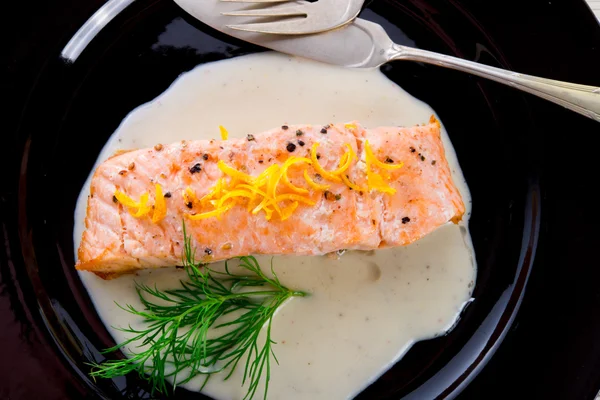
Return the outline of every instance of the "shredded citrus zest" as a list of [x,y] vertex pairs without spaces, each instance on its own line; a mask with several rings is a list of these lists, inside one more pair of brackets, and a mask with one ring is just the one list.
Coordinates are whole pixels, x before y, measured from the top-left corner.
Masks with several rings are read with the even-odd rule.
[[[315,190],[324,191],[330,188],[330,185],[324,185],[316,183],[309,175],[307,169],[305,169],[303,175],[309,186]],[[342,174],[342,178],[343,180],[343,176]]]
[[287,176],[287,172],[289,168],[293,165],[297,163],[302,163],[311,164],[311,160],[307,158],[291,156],[282,166],[282,176],[283,182],[288,188],[297,193],[302,194],[308,194],[309,192],[307,189],[301,188],[294,185],[289,181],[289,177]]
[[[368,141],[365,141],[365,155],[367,178],[367,183],[369,190],[376,190],[385,193],[393,194],[396,193],[395,189],[389,186],[388,182],[385,181],[383,176],[373,170],[374,166],[387,170],[400,168],[404,165],[402,163],[395,165],[386,164],[380,161],[375,157]],[[387,176],[385,180],[390,180]]]
[[[317,202],[319,196],[315,199],[315,192],[323,192],[330,188],[331,184],[317,183],[311,176],[318,174],[323,179],[329,182],[341,183],[358,192],[370,190],[393,194],[397,191],[389,185],[390,171],[402,168],[403,163],[393,164],[376,159],[368,141],[365,141],[365,156],[367,189],[350,181],[348,172],[358,158],[350,143],[345,145],[346,150],[339,161],[337,169],[326,171],[317,159],[318,141],[313,144],[310,151],[310,158],[294,156],[290,156],[281,164],[274,163],[254,177],[235,168],[220,160],[217,165],[222,175],[203,197],[198,199],[193,189],[187,186],[181,193],[185,204],[194,208],[198,207],[203,212],[185,215],[191,220],[201,220],[215,217],[219,219],[229,210],[238,205],[244,206],[249,212],[255,215],[264,210],[265,219],[269,221],[276,217],[283,221],[289,219],[298,208],[301,203],[313,207]],[[154,205],[148,204],[149,196],[147,192],[143,193],[138,202],[119,190],[114,195],[116,200],[128,209],[129,213],[138,219],[148,215],[153,223],[157,223],[166,217],[167,209],[162,187],[155,183]],[[307,187],[299,187],[291,183],[288,173],[291,167],[300,163]],[[223,139],[227,139],[227,131],[220,126]],[[348,129],[356,128],[356,124],[345,124]]]
[[399,169],[403,167],[404,163],[400,162],[399,164],[393,164],[385,163],[380,161],[375,157],[369,144],[368,139],[365,143],[365,150],[367,159],[373,164],[381,168],[388,170],[394,170]]
[[249,198],[247,208],[248,211],[251,212],[257,204],[256,201],[257,196],[260,196],[265,197],[266,193],[258,188],[258,187],[246,184],[240,184],[235,188],[245,189],[250,191],[251,192],[251,196]]
[[260,174],[255,178],[254,179],[254,184],[259,186],[263,186],[268,180],[271,173],[279,167],[277,164],[273,164],[267,168]]
[[[375,157],[367,140],[365,144],[366,152],[366,171],[368,188],[364,188],[350,181],[347,173],[358,157],[350,144],[345,144],[346,150],[339,161],[337,170],[326,171],[317,159],[318,142],[314,143],[310,152],[310,158],[293,156],[288,157],[282,164],[272,164],[255,177],[249,175],[221,161],[216,164],[223,175],[209,192],[199,201],[202,206],[210,204],[215,209],[191,216],[192,219],[202,219],[214,217],[221,218],[224,213],[236,205],[244,205],[248,211],[254,215],[264,211],[266,220],[271,221],[275,215],[282,221],[290,218],[301,203],[313,207],[317,201],[310,197],[311,192],[324,191],[330,188],[330,184],[320,184],[314,181],[309,172],[310,167],[324,179],[330,182],[342,183],[351,189],[358,192],[372,190],[394,194],[395,190],[387,182],[389,178],[387,171],[401,168],[402,164],[390,164],[382,162]],[[290,168],[297,164],[304,164],[303,176],[308,188],[299,187],[291,183],[288,173]],[[188,193],[187,198],[193,198]]]
[[346,143],[345,145],[349,152],[352,159],[357,159],[357,156],[352,147],[350,144]]
[[[274,168],[273,172],[269,179],[267,183],[267,196],[263,202],[265,202],[271,199],[275,198],[277,190],[277,186],[281,178],[281,169],[278,165],[278,167]],[[276,203],[273,203],[274,208],[280,215],[281,211],[279,207]]]
[[166,204],[162,190],[161,185],[157,183],[155,186],[155,198],[154,211],[151,220],[153,223],[157,223],[163,219],[166,215]]
[[228,133],[227,129],[220,125],[219,128],[222,140],[227,140],[228,138]]
[[139,204],[140,203],[136,202],[124,193],[118,190],[114,193],[115,199],[116,197],[119,202],[120,203],[126,207],[131,208],[139,208]]
[[289,205],[285,207],[281,210],[281,220],[283,221],[289,218],[296,209],[297,208],[299,203],[296,200]]
[[203,206],[212,201],[215,197],[219,197],[221,196],[224,179],[220,177],[217,181],[217,182],[206,195],[202,197],[199,201],[202,206]]
[[343,174],[350,166],[356,157],[356,156],[352,149],[350,145],[347,145],[349,149],[342,157],[340,161],[340,167],[332,172],[331,170],[331,174],[338,176]]
[[[261,188],[266,185],[264,192],[265,194],[261,202],[257,206],[253,208],[251,212],[255,215],[264,209],[268,220],[272,214],[272,210],[267,207],[270,198],[273,198],[276,188],[276,184],[279,180],[280,176],[280,167],[278,164],[274,164],[269,167],[261,174],[259,176],[257,180],[260,179],[260,183],[254,183],[255,186],[259,184]],[[269,170],[269,175],[264,173]]]
[[[217,204],[218,208],[222,208],[226,200],[233,198],[244,197],[252,199],[254,197],[253,194],[247,191],[243,190],[234,190],[229,192],[219,199],[218,203]],[[234,201],[236,200],[235,198]]]
[[325,170],[320,164],[317,158],[317,153],[316,151],[320,143],[315,142],[311,149],[311,158],[313,167],[322,177],[334,182],[341,182],[341,178]]
[[262,190],[260,189],[256,186],[254,186],[246,184],[240,184],[235,187],[237,188],[246,189],[254,193],[255,195],[266,196],[266,193]]
[[270,221],[272,217],[273,211],[273,210],[269,208],[265,208],[265,217],[267,221]]
[[182,196],[185,204],[191,203],[193,208],[197,204],[198,200],[195,193],[190,187],[186,187],[186,189],[182,192]]
[[146,192],[145,192],[141,195],[137,212],[134,212],[132,208],[129,208],[129,212],[133,217],[138,218],[142,217],[149,213],[151,209],[147,204],[149,197],[148,193]]
[[347,123],[343,126],[347,129],[357,129],[357,128],[356,124],[352,123]]
[[149,197],[148,192],[144,192],[140,197],[140,201],[138,203],[124,193],[118,190],[113,194],[118,201],[120,203],[127,208],[129,213],[136,218],[140,218],[148,214],[152,209],[152,207],[147,205]]
[[268,197],[264,197],[264,198],[256,207],[252,209],[251,213],[255,215],[259,213],[259,212],[264,209],[266,213],[267,211]]
[[[253,178],[247,174],[246,174],[231,167],[221,160],[217,164],[218,168],[225,174],[233,178],[252,184],[253,182]],[[229,186],[234,186],[233,184]]]
[[351,182],[347,176],[348,175],[342,174],[341,176],[342,180],[347,186],[353,190],[358,191],[356,192],[366,191],[365,189]]
[[192,220],[200,220],[209,218],[214,217],[218,217],[233,207],[234,205],[235,204],[231,203],[230,204],[224,207],[219,208],[212,211],[202,213],[193,215],[189,214],[186,214],[187,218],[191,219]]

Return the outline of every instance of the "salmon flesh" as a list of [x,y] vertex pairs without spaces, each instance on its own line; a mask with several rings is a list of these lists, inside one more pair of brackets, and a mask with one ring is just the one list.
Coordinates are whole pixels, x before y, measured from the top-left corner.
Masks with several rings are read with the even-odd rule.
[[[117,154],[100,165],[92,177],[84,231],[78,253],[77,269],[93,272],[106,279],[141,269],[181,265],[184,246],[183,224],[200,261],[212,262],[243,255],[270,254],[322,255],[344,249],[369,250],[411,244],[447,222],[458,223],[465,211],[463,200],[453,181],[441,139],[439,122],[433,117],[428,124],[414,127],[384,127],[365,129],[357,123],[316,126],[305,125],[285,126],[241,139],[185,141]],[[199,200],[211,195],[221,182],[231,183],[234,178],[225,174],[219,165],[226,165],[246,176],[257,177],[273,164],[283,165],[291,156],[304,160],[290,167],[287,174],[290,184],[303,190],[293,190],[291,186],[278,183],[274,195],[289,194],[303,197],[304,201],[295,201],[293,196],[276,206],[287,218],[274,215],[269,219],[265,211],[254,212],[263,192],[268,189],[268,177],[262,191],[240,181],[246,189],[238,191],[245,197],[230,197],[226,211],[211,217],[196,219],[190,218],[219,208],[219,198],[203,203]],[[323,171],[336,171],[344,161],[346,152],[357,155],[342,174],[330,180],[308,161],[315,142],[318,162]],[[379,179],[387,189],[382,191],[372,187],[367,168],[367,146],[375,159],[391,168],[373,167],[378,175],[371,176],[373,183]],[[136,208],[116,197],[119,192],[136,201],[146,196],[149,213],[136,217]],[[306,173],[318,187],[307,185]],[[158,206],[160,220],[154,217]]]

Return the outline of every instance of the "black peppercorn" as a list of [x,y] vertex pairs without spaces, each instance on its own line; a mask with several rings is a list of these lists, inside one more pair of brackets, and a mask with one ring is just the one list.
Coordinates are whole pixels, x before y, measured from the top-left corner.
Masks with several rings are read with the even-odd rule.
[[[339,195],[336,195],[329,191],[325,191],[324,194],[325,199],[329,201],[338,200],[341,198],[341,195],[337,194]],[[339,196],[339,198],[337,197]]]
[[200,164],[198,163],[189,169],[189,170],[191,174],[193,174],[201,171],[202,169]]

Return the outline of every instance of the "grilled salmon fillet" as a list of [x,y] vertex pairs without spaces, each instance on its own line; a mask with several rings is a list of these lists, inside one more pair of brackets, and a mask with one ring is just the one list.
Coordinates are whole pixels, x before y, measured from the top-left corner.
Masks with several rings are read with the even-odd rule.
[[[118,154],[101,164],[92,177],[84,231],[78,253],[77,269],[90,271],[105,279],[140,269],[181,265],[184,242],[183,222],[199,257],[209,262],[250,254],[281,254],[320,255],[343,249],[367,250],[411,244],[449,221],[459,222],[465,210],[461,195],[453,182],[441,139],[439,122],[433,117],[429,124],[415,127],[382,127],[367,130],[356,123],[321,126],[285,126],[242,139],[186,141]],[[232,180],[221,169],[224,164],[249,176],[257,177],[273,164],[283,165],[291,156],[310,159],[314,143],[318,143],[316,159],[324,171],[333,171],[341,165],[347,152],[355,153],[356,158],[344,173],[345,180],[328,180],[310,163],[300,163],[288,169],[289,183],[306,191],[311,204],[300,202],[287,219],[274,217],[268,220],[265,212],[251,213],[250,199],[243,198],[220,215],[196,220],[188,217],[206,212],[218,206],[202,207],[197,200],[207,196],[224,179]],[[162,219],[153,222],[152,213],[136,217],[130,206],[117,198],[116,193],[124,193],[131,199],[139,199],[146,195],[149,204],[163,204]],[[372,190],[367,174],[368,151],[381,163],[399,167],[380,172],[388,191]],[[325,189],[307,185],[306,174]],[[288,186],[278,185],[277,193],[293,193]],[[193,201],[185,194],[191,192],[196,197]]]

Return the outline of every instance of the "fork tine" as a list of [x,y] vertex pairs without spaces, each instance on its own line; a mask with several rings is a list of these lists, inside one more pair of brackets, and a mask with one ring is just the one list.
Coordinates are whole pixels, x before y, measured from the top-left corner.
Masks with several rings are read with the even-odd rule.
[[296,19],[261,23],[253,23],[234,25],[227,25],[228,28],[236,30],[258,33],[270,34],[291,35],[298,34],[299,31],[302,31],[311,26],[307,22],[308,18],[300,18]]
[[222,2],[242,3],[279,3],[290,2],[297,1],[295,0],[219,0]]
[[280,17],[303,16],[307,15],[305,8],[294,6],[290,7],[275,8],[257,9],[252,9],[236,11],[226,12],[220,14],[228,16],[238,16],[261,17]]

